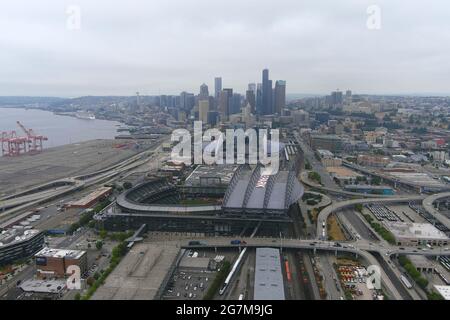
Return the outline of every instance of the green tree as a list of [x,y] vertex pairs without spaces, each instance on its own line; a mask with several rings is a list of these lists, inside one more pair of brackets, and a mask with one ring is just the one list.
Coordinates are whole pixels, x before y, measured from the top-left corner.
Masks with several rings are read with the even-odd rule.
[[105,229],[101,229],[99,232],[99,234],[100,238],[105,239],[107,235],[107,231]]
[[100,240],[96,242],[96,246],[97,250],[101,250],[103,246],[103,241],[100,241]]
[[127,182],[123,183],[123,188],[126,190],[131,189],[133,185],[132,184],[131,182]]

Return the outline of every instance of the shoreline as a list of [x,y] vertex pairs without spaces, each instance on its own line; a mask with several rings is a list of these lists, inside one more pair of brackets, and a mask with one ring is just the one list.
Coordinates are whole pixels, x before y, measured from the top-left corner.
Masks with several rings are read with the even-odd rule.
[[[114,140],[116,136],[120,134],[119,128],[127,126],[123,122],[113,119],[100,118],[92,119],[83,119],[75,116],[75,113],[69,112],[60,112],[37,107],[29,108],[21,106],[0,106],[0,115],[4,115],[4,121],[0,121],[0,131],[9,132],[16,131],[18,136],[23,136],[26,134],[16,126],[16,121],[19,120],[28,128],[34,129],[37,134],[41,134],[49,137],[49,141],[43,145],[46,150],[56,147],[62,146],[94,140],[99,140],[109,139]],[[64,117],[71,120],[66,120],[57,117]]]

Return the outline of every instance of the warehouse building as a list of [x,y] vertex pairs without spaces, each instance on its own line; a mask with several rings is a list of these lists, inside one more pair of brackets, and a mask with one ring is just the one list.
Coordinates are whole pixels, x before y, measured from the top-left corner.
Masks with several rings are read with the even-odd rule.
[[110,195],[112,191],[112,187],[101,187],[88,195],[77,201],[69,203],[68,206],[70,208],[89,208],[99,201],[104,199]]
[[342,151],[343,147],[343,143],[341,138],[335,135],[320,135],[312,134],[310,140],[310,144],[312,148],[316,150],[319,149],[323,149],[328,150],[332,152],[338,152]]
[[391,187],[385,186],[364,185],[345,185],[343,190],[347,191],[359,193],[371,194],[386,195],[394,195],[394,191]]
[[328,172],[333,179],[337,179],[341,185],[353,184],[364,177],[363,175],[344,167],[326,167],[327,172]]
[[427,223],[413,223],[395,222],[383,221],[383,223],[394,236],[398,245],[416,246],[417,245],[425,245],[427,244],[437,246],[446,245],[449,243],[449,239],[446,234],[439,230],[431,224]]
[[87,260],[87,255],[85,251],[55,249],[45,248],[35,254],[35,261],[37,270],[37,276],[41,278],[64,278],[67,274],[67,268],[72,265],[78,266],[80,269],[80,274],[83,275],[87,270],[88,263]]
[[415,255],[407,255],[407,257],[411,262],[417,270],[417,271],[426,273],[430,273],[434,271],[434,266],[430,262],[425,256]]
[[285,300],[285,296],[280,254],[279,249],[269,248],[257,248],[256,251],[255,276],[254,285],[254,300]]

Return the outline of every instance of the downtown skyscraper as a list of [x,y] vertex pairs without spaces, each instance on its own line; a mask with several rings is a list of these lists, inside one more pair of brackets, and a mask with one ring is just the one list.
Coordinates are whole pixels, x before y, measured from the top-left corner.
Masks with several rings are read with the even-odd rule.
[[215,96],[214,94],[215,99],[219,99],[220,92],[222,91],[222,78],[220,77],[216,77],[215,80],[215,89],[214,87],[215,91]]
[[273,100],[274,98],[272,86],[272,82],[269,78],[269,71],[268,69],[264,69],[262,75],[262,100],[261,111],[257,113],[264,115],[274,114],[273,105],[274,105]]
[[274,94],[274,108],[273,112],[278,114],[281,115],[283,109],[285,108],[286,104],[286,81],[281,80],[277,80],[275,85]]

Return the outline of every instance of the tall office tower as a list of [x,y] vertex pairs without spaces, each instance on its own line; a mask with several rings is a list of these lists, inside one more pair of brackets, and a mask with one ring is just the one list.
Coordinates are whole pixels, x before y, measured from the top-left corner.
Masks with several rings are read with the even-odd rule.
[[168,96],[167,97],[167,106],[173,108],[175,108],[175,101],[174,96],[170,95]]
[[269,103],[267,107],[267,113],[265,114],[269,114],[269,115],[274,113],[274,91],[272,83],[273,83],[272,80],[269,80],[268,83],[269,83],[268,88],[269,96],[269,100],[268,98]]
[[207,85],[203,83],[200,87],[199,100],[208,100],[209,98],[209,92],[208,87]]
[[256,96],[256,84],[254,83],[249,83],[248,86],[248,90],[253,91],[255,94]]
[[179,103],[180,109],[187,111],[188,114],[193,107],[194,107],[195,103],[195,98],[194,94],[185,92],[182,92],[180,95],[180,105]]
[[167,96],[165,95],[160,95],[159,98],[159,105],[162,107],[167,107]]
[[202,124],[207,124],[208,122],[209,103],[209,101],[207,100],[200,100],[199,103],[199,114],[198,119],[204,123]]
[[347,90],[345,96],[345,103],[347,104],[351,104],[352,102],[352,92],[351,90]]
[[330,99],[331,106],[343,105],[343,95],[341,91],[338,90],[331,93],[331,101]]
[[266,115],[270,113],[272,89],[269,78],[269,71],[268,69],[264,69],[262,73],[262,114]]
[[180,99],[179,108],[182,110],[186,110],[187,108],[186,109],[187,101],[187,97],[188,93],[183,91],[183,93],[182,91],[180,95]]
[[263,114],[262,99],[262,84],[260,83],[257,84],[256,101],[256,113],[259,114]]
[[219,106],[218,110],[222,121],[227,119],[229,114],[230,114],[231,108],[231,102],[233,94],[233,90],[231,89],[224,89],[220,92],[219,97]]
[[246,103],[250,105],[252,114],[255,114],[256,106],[256,100],[255,91],[249,89],[249,90],[246,91]]
[[222,78],[220,77],[216,77],[215,80],[215,96],[214,96],[217,100],[219,97],[220,93],[222,90]]
[[285,108],[286,104],[286,82],[282,80],[277,80],[275,86],[275,94],[274,103],[275,109],[274,111],[280,115],[281,115],[282,110]]
[[230,114],[236,114],[241,112],[241,95],[236,93],[232,95],[231,110]]
[[209,96],[208,98],[209,104],[209,109],[210,111],[215,110],[217,110],[216,102],[218,99],[216,100],[213,96]]

